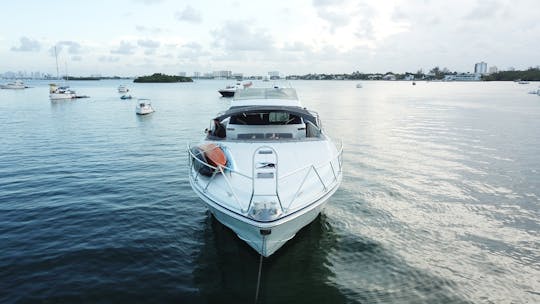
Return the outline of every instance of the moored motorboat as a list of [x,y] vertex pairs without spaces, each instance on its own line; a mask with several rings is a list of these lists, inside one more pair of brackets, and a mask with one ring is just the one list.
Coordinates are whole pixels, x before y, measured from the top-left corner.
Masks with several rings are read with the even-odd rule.
[[540,86],[538,89],[527,92],[530,94],[535,94],[540,95]]
[[19,80],[16,80],[16,81],[1,85],[0,86],[1,89],[24,89],[28,87],[21,81]]
[[72,99],[77,98],[77,96],[76,92],[72,90],[67,86],[58,86],[55,84],[49,84],[49,97],[51,100]]
[[121,93],[125,93],[129,92],[129,90],[126,86],[122,85],[121,84],[118,88],[118,92]]
[[154,112],[154,110],[149,99],[138,99],[138,101],[136,107],[136,114],[140,115],[144,115],[149,114]]
[[132,96],[130,95],[123,95],[119,98],[123,100],[132,99]]
[[[318,114],[303,108],[293,88],[253,88],[237,91],[229,109],[215,118],[214,125],[203,140],[196,144],[189,145],[190,183],[196,194],[200,197],[217,220],[234,231],[239,237],[263,256],[270,256],[288,241],[302,228],[315,219],[328,199],[339,187],[342,177],[342,148],[336,146],[321,128]],[[226,134],[218,132],[219,128],[225,128]]]
[[236,91],[242,86],[240,85],[242,84],[238,83],[235,85],[229,85],[227,86],[223,89],[218,90],[218,91],[222,96],[223,97],[232,97],[234,96]]
[[253,83],[250,81],[248,82],[246,82],[242,83],[238,82],[234,85],[229,85],[227,86],[223,89],[218,90],[218,91],[222,96],[223,97],[234,97],[236,91],[238,90],[245,89],[251,87]]

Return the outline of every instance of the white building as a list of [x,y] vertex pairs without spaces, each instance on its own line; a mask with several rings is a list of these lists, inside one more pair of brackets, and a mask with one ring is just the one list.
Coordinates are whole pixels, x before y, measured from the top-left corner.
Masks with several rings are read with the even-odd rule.
[[409,81],[415,80],[413,79],[415,78],[414,75],[410,74],[407,74],[404,78],[404,80]]
[[495,66],[491,66],[489,69],[489,74],[493,74],[498,72],[498,68]]
[[226,79],[231,78],[232,74],[232,72],[230,71],[214,71],[213,73],[213,77],[220,79],[218,78]]
[[396,80],[396,76],[393,74],[389,73],[385,75],[381,78],[384,80],[396,81],[394,80]]
[[243,73],[232,73],[232,77],[238,80],[242,80],[243,78]]
[[483,62],[477,63],[475,64],[474,73],[477,74],[486,74],[487,72],[487,63]]

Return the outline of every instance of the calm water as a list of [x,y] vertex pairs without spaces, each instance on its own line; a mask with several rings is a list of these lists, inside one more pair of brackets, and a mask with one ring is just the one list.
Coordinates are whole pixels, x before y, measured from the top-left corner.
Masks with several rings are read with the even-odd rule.
[[[292,81],[306,107],[319,111],[327,132],[345,144],[343,185],[330,200],[322,215],[263,263],[259,303],[540,303],[540,96],[525,94],[539,84],[520,85],[513,83],[454,83],[364,82],[361,89],[355,88],[356,82],[336,81]],[[77,93],[92,96],[85,100],[49,102],[46,82],[30,83],[36,87],[22,91],[0,90],[0,303],[112,302],[254,303],[259,255],[212,218],[188,185],[186,144],[201,137],[212,116],[228,106],[229,100],[220,98],[216,90],[229,82],[205,81],[189,84],[135,84],[115,81],[71,82]],[[116,88],[120,83],[128,84],[134,96],[151,98],[156,112],[146,117],[135,116],[135,101],[120,101]]]

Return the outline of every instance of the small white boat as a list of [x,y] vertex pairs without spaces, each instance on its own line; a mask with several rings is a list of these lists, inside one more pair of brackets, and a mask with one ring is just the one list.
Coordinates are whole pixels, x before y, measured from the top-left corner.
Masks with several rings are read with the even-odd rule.
[[530,94],[535,94],[540,95],[540,86],[538,89],[531,91],[527,92]]
[[67,86],[58,86],[55,84],[49,84],[49,96],[51,100],[72,99],[77,98],[77,96],[76,92],[72,90]]
[[19,80],[16,80],[16,81],[5,84],[0,86],[1,89],[24,89],[28,87],[21,81]]
[[126,86],[122,85],[121,84],[118,88],[118,92],[121,93],[125,93],[129,92],[129,90]]
[[359,84],[356,84],[356,88],[362,88],[363,87],[361,83],[357,83]]
[[520,80],[519,79],[518,84],[529,84],[529,81]]
[[222,96],[223,97],[233,97],[235,93],[238,88],[239,84],[235,85],[229,85],[227,86],[223,89],[218,90],[218,91]]
[[218,90],[218,91],[222,96],[223,97],[233,97],[237,91],[243,89],[251,87],[252,83],[253,82],[247,82],[243,84],[239,82],[234,85],[229,85],[227,86],[223,89]]
[[140,115],[144,115],[149,114],[154,112],[154,110],[149,99],[138,99],[137,105],[136,108],[136,114]]
[[228,110],[218,115],[213,121],[214,126],[200,143],[189,145],[190,183],[195,193],[200,197],[217,220],[234,231],[238,237],[262,255],[268,257],[294,237],[297,232],[316,218],[327,201],[338,188],[342,178],[342,148],[335,145],[322,129],[318,114],[304,108],[298,99],[294,88],[253,88],[237,91]]

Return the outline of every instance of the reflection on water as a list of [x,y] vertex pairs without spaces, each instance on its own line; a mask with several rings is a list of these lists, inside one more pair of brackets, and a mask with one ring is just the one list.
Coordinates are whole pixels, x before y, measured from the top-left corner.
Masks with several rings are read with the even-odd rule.
[[[333,275],[327,257],[328,253],[336,246],[335,236],[327,222],[323,214],[297,234],[293,240],[289,242],[276,253],[270,257],[263,260],[261,280],[258,303],[290,303],[291,299],[296,303],[346,303],[345,298],[336,287],[332,279]],[[205,236],[205,244],[200,253],[195,271],[195,282],[198,287],[204,302],[215,303],[225,303],[238,302],[247,303],[254,302],[257,283],[257,279],[260,256],[231,231],[209,215],[206,225]]]

